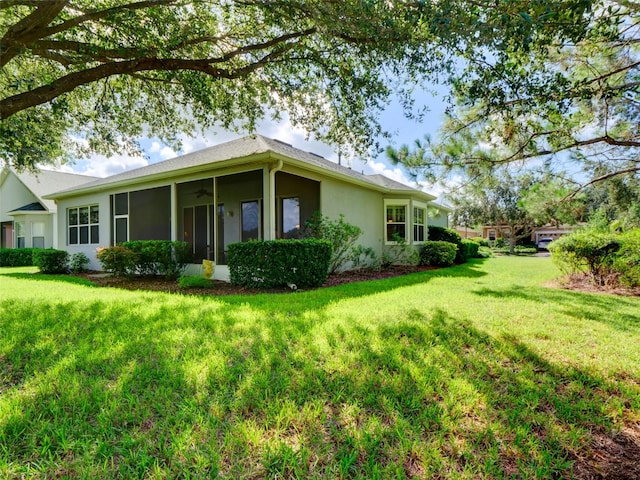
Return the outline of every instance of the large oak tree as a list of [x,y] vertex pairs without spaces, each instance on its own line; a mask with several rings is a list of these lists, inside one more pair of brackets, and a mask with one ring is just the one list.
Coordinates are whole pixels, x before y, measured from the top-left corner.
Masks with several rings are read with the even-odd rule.
[[[0,159],[15,166],[29,166],[93,152],[108,153],[124,149],[136,149],[138,138],[155,136],[170,144],[178,134],[212,126],[251,130],[259,119],[287,115],[290,121],[321,140],[354,148],[361,153],[372,146],[380,133],[378,115],[395,91],[410,109],[412,86],[427,81],[452,81],[457,57],[473,58],[476,52],[526,49],[528,36],[535,35],[547,43],[556,38],[576,38],[583,27],[579,21],[591,2],[531,0],[515,2],[500,1],[316,0],[49,0],[0,0],[0,117]],[[540,10],[548,16],[529,21]]]

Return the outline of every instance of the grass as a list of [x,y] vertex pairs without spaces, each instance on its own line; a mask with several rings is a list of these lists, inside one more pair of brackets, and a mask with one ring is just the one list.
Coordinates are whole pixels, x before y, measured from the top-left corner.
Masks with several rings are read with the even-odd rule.
[[500,257],[475,261],[462,266],[389,279],[288,294],[207,298],[91,287],[89,282],[33,274],[27,269],[0,269],[0,478],[430,478],[571,478],[576,459],[588,457],[594,433],[617,431],[640,420],[640,299],[556,290],[541,285],[558,274],[548,258]]

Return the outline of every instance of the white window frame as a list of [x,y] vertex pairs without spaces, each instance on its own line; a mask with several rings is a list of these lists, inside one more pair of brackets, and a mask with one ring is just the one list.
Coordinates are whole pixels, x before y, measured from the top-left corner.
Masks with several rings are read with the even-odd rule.
[[[122,219],[126,220],[126,237],[125,242],[129,241],[130,237],[130,222],[129,218],[130,206],[130,199],[129,192],[121,192],[112,194],[112,206],[113,218],[112,222],[113,234],[113,244],[116,245],[118,244],[117,238],[118,230],[117,226],[118,220]],[[127,214],[116,214],[116,196],[120,195],[122,194],[126,195],[127,201]]]
[[[411,226],[412,240],[413,244],[422,244],[428,240],[428,227],[427,204],[420,202],[413,202],[411,213],[412,211],[411,222],[412,222]],[[416,239],[416,234],[415,227],[418,226],[423,226],[423,240]],[[418,224],[415,222],[416,218],[416,210],[422,210],[423,216],[423,224]]]
[[[14,221],[15,229],[14,227],[16,240],[15,243],[16,248],[26,248],[26,222],[22,221]],[[20,245],[20,239],[22,239],[22,245]]]
[[31,223],[31,245],[35,248],[36,243],[36,239],[42,239],[42,247],[40,248],[45,248],[45,238],[46,240],[45,231],[45,222],[40,221],[36,221]]
[[[100,209],[99,204],[88,204],[86,205],[81,205],[67,208],[66,213],[66,223],[67,245],[95,245],[99,244],[99,235]],[[88,243],[82,243],[81,240],[80,228],[86,226],[88,230]],[[78,223],[74,225],[69,225],[69,212],[76,209],[76,214],[78,219]],[[87,217],[88,223],[80,223],[80,209],[87,208]],[[91,222],[91,209],[94,207],[98,209],[98,222]],[[71,240],[71,228],[77,228],[77,241],[72,243]],[[92,227],[97,227],[98,231],[98,239],[94,239],[92,233]]]
[[[388,239],[387,225],[391,224],[400,225],[404,224],[404,238],[408,243],[410,239],[409,234],[409,219],[410,221],[409,213],[410,201],[407,199],[384,199],[384,245],[394,245],[398,243]],[[387,210],[391,207],[403,207],[405,212],[405,221],[403,222],[390,221],[387,215]]]

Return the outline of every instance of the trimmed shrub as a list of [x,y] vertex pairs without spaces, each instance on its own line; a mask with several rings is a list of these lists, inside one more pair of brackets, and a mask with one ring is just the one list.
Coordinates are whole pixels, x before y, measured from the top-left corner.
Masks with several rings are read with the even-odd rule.
[[428,241],[423,243],[420,249],[420,265],[449,266],[454,263],[458,246],[452,243],[443,241]]
[[332,251],[331,243],[327,240],[306,239],[302,240],[286,240],[256,241],[235,243],[228,245],[227,258],[231,283],[242,286],[257,288],[274,288],[292,285],[299,287],[316,287],[322,285],[328,276]]
[[478,254],[480,245],[476,242],[469,240],[462,240],[462,245],[464,252],[464,256],[467,260],[471,258],[478,258],[479,256]]
[[211,280],[207,278],[200,276],[181,276],[178,280],[178,286],[183,289],[194,288],[212,288],[213,284]]
[[[344,220],[344,214],[340,215],[338,220],[332,220],[328,217],[324,216],[319,212],[315,212],[312,218],[305,223],[303,232],[305,237],[326,240],[330,242],[332,247],[332,254],[329,273],[332,274],[342,270],[347,263],[354,258],[357,247],[355,243],[362,234],[361,228],[355,225],[350,224]],[[358,251],[362,254],[362,249]]]
[[129,276],[135,273],[137,261],[137,254],[131,250],[120,245],[98,249],[97,254],[97,260],[101,263],[103,270],[115,276],[122,277]]
[[33,266],[33,253],[35,249],[29,248],[24,248],[10,249],[4,248],[0,250],[0,267],[7,266],[15,267],[20,266]]
[[70,270],[74,273],[83,273],[87,271],[87,268],[90,262],[89,258],[82,252],[72,254],[70,259],[69,266]]
[[122,242],[120,245],[136,253],[136,264],[135,268],[137,272],[142,275],[162,275],[169,279],[177,279],[185,269],[186,265],[191,259],[191,251],[189,245],[185,242],[177,241],[155,240],[141,240],[137,241]]
[[456,252],[455,263],[465,263],[467,259],[464,248],[462,244],[462,239],[458,232],[452,229],[436,226],[428,226],[428,237],[430,241],[442,241],[454,244],[458,247]]
[[622,243],[618,235],[607,233],[601,233],[590,231],[582,231],[560,237],[549,245],[549,250],[555,263],[566,273],[577,273],[583,271],[588,272],[597,285],[606,285],[615,274],[613,267],[617,252],[621,249]]
[[68,269],[67,262],[68,264],[69,256],[66,251],[51,249],[36,249],[33,253],[33,264],[38,267],[41,273],[46,274],[56,274],[67,273]]

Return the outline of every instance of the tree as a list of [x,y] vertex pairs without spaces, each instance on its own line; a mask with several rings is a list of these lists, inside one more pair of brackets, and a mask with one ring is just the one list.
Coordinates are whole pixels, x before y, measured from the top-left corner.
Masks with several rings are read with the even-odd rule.
[[[176,134],[216,125],[225,128],[251,130],[260,118],[287,115],[292,123],[320,139],[362,152],[374,146],[380,131],[377,115],[395,90],[408,110],[412,109],[411,86],[428,80],[450,81],[457,57],[479,51],[517,50],[526,47],[526,37],[534,33],[541,38],[575,38],[581,30],[580,19],[591,2],[524,0],[520,2],[469,2],[460,0],[404,1],[320,0],[231,0],[227,1],[149,0],[0,0],[0,117],[0,158],[16,166],[32,166],[59,158],[136,149],[139,137],[152,136],[175,146]],[[545,22],[530,23],[530,13],[542,6],[552,13]]]
[[536,221],[522,205],[522,201],[526,194],[533,186],[538,184],[538,179],[529,173],[521,174],[515,174],[507,169],[503,169],[500,174],[487,178],[482,182],[467,183],[449,196],[454,208],[452,215],[452,222],[457,225],[460,221],[465,225],[494,225],[509,242],[510,252],[514,253],[517,240],[529,238],[534,227],[545,222]]
[[290,121],[322,139],[366,149],[380,131],[374,114],[388,100],[394,79],[400,82],[416,57],[428,71],[435,60],[429,60],[431,47],[420,25],[426,11],[418,2],[391,2],[274,0],[198,1],[174,0],[51,0],[43,3],[30,0],[1,0],[0,35],[0,81],[1,101],[0,158],[19,167],[45,163],[65,155],[74,156],[90,152],[111,153],[122,149],[136,150],[136,140],[142,136],[156,136],[170,144],[176,143],[176,134],[216,125],[230,129],[252,129],[260,118],[288,114]]
[[[475,48],[465,52],[465,66],[452,81],[452,103],[438,142],[428,138],[390,152],[390,157],[418,173],[435,179],[453,175],[477,176],[497,166],[512,163],[540,166],[557,173],[574,172],[573,189],[616,176],[637,177],[640,164],[640,2],[600,0],[590,4],[576,25],[584,27],[572,35],[539,35],[537,31],[515,37],[527,41],[523,48],[502,48],[485,51]],[[525,18],[533,26],[554,14],[544,9],[544,2],[538,2],[540,9],[531,9]]]

